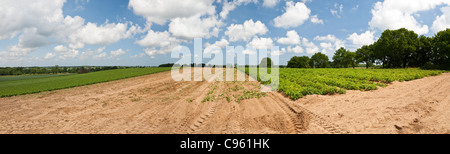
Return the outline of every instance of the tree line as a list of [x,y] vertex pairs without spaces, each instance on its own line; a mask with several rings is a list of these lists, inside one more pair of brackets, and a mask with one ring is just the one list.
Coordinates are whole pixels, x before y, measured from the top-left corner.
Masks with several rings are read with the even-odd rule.
[[56,66],[50,67],[0,67],[0,75],[14,75],[35,74],[48,74],[69,73],[79,73],[79,74],[106,70],[119,69],[124,68],[128,68],[130,67],[116,66],[83,66],[65,67],[61,67],[57,65]]
[[336,51],[333,57],[333,62],[330,62],[327,56],[321,53],[316,53],[310,58],[306,56],[300,57],[293,57],[288,63],[287,67],[294,68],[328,68],[326,67],[342,68],[355,67],[359,64],[365,64],[366,68],[376,65],[383,68],[396,68],[419,67],[425,69],[443,69],[450,70],[450,28],[439,32],[432,37],[420,36],[413,31],[402,28],[397,30],[385,30],[377,41],[369,45],[365,45],[353,52],[350,51],[342,47]]

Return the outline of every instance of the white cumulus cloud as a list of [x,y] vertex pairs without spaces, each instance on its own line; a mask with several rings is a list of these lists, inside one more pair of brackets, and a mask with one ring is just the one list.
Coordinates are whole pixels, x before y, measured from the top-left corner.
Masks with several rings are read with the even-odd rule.
[[135,14],[145,17],[149,25],[154,22],[161,25],[165,24],[167,20],[175,18],[186,18],[199,15],[214,14],[216,8],[212,4],[215,0],[130,0],[128,7],[133,10]]
[[207,43],[206,42],[205,47],[213,46],[216,46],[220,48],[224,48],[229,45],[229,42],[225,39],[222,38],[221,40],[217,41],[216,42],[212,44]]
[[309,54],[314,54],[318,52],[319,52],[319,48],[312,42],[311,43],[308,39],[304,38],[303,37],[302,42],[303,45],[306,49],[306,53]]
[[79,51],[75,49],[70,48],[66,48],[68,47],[61,45],[57,45],[59,46],[55,46],[54,49],[55,53],[57,53],[58,54],[60,59],[65,60],[69,58],[74,58],[78,56],[79,55]]
[[[335,35],[329,34],[325,36],[317,36],[313,39],[315,40],[323,42],[320,44],[322,48],[322,53],[334,53],[334,51],[342,47],[346,48],[345,47],[345,40],[338,39]],[[331,43],[331,47],[330,45]]]
[[333,51],[334,50],[333,45],[332,43],[328,42],[323,42],[319,44],[322,49],[322,53],[327,53],[327,51]]
[[293,47],[289,46],[287,49],[288,52],[299,53],[303,53],[304,51],[304,50],[301,46],[297,46]]
[[55,43],[67,43],[67,36],[84,25],[84,19],[78,16],[73,17],[69,16],[64,17],[62,8],[66,0],[42,0],[38,1],[20,0],[2,0],[0,3],[0,40],[11,39],[18,37],[18,43],[15,45],[6,46],[4,50],[0,49],[3,61],[17,61],[40,47]]
[[437,16],[435,20],[432,25],[431,29],[436,33],[440,31],[445,30],[448,28],[450,28],[450,7],[446,6],[448,7],[445,7],[441,8],[441,10],[443,14],[441,16]]
[[165,54],[171,52],[174,47],[178,46],[181,41],[174,37],[170,35],[170,33],[166,31],[162,32],[156,32],[152,30],[149,30],[146,36],[142,39],[135,42],[141,46],[148,47],[144,49],[145,53],[152,58],[154,58],[156,54]]
[[163,50],[158,50],[155,48],[148,48],[144,49],[145,54],[146,54],[153,59],[154,59],[157,54],[163,54],[167,53]]
[[108,58],[116,58],[122,55],[126,54],[127,51],[122,49],[118,49],[118,50],[111,51],[110,53],[110,57]]
[[165,47],[173,45],[176,45],[180,42],[176,38],[171,36],[169,32],[166,31],[162,32],[156,32],[152,30],[151,29],[143,39],[137,41],[136,43],[140,45],[140,46],[151,47]]
[[287,28],[296,27],[303,24],[309,17],[311,11],[304,3],[300,2],[295,3],[291,1],[287,1],[289,2],[286,2],[286,11],[282,15],[275,18],[274,21],[274,26],[277,27],[281,27],[287,29]]
[[224,33],[229,37],[229,41],[232,42],[243,40],[241,41],[247,41],[252,37],[258,35],[263,35],[267,33],[268,32],[268,28],[260,21],[257,21],[255,22],[251,19],[246,21],[242,24],[231,24],[228,28],[227,26],[227,31]]
[[42,0],[38,1],[20,0],[2,0],[0,3],[0,40],[13,38],[23,30],[27,28],[36,28],[39,34],[47,36],[52,34],[52,32],[54,29],[63,18],[62,7],[65,1],[61,0]]
[[274,44],[273,45],[273,40],[270,38],[262,38],[254,37],[252,41],[248,43],[248,46],[251,46],[255,48],[256,49],[265,49],[270,50]]
[[49,60],[47,59],[51,59],[55,57],[55,54],[51,53],[46,53],[46,56],[45,54],[44,59]]
[[271,7],[269,8],[276,6],[279,1],[280,0],[264,0],[263,2],[263,6],[266,7]]
[[127,29],[127,24],[121,23],[106,23],[102,25],[98,26],[97,24],[93,23],[86,23],[88,24],[71,35],[70,36],[70,40],[71,42],[70,47],[73,48],[83,48],[84,44],[97,45],[107,45],[118,42],[118,41],[122,39],[128,38],[132,35],[131,34]]
[[369,24],[371,28],[377,28],[383,31],[387,29],[393,29],[406,28],[415,32],[420,35],[429,33],[429,29],[427,25],[424,25],[418,22],[414,16],[414,14],[421,11],[425,11],[433,9],[437,6],[444,4],[450,5],[450,1],[446,0],[386,0],[383,2],[377,2],[374,6],[371,11],[373,16]]
[[315,15],[311,16],[311,19],[310,19],[312,23],[319,24],[323,24],[324,23],[323,20],[319,19],[318,16],[319,15]]
[[222,22],[218,20],[216,16],[211,16],[207,18],[203,18],[203,19],[198,15],[199,16],[194,16],[186,18],[178,18],[172,19],[169,25],[169,32],[171,32],[175,37],[179,37],[184,39],[203,38],[209,38],[213,36],[217,37],[219,32],[219,28],[222,24]]
[[349,40],[353,43],[354,47],[358,48],[364,45],[368,45],[373,43],[375,42],[374,33],[373,31],[367,31],[365,32],[360,34],[354,33],[348,36],[347,40]]
[[246,49],[242,51],[242,54],[246,55],[244,54],[251,55],[256,55],[256,50],[254,49]]
[[300,37],[296,31],[294,30],[290,30],[292,31],[288,31],[286,35],[288,37],[280,38],[276,41],[280,44],[287,45],[299,44],[300,42]]
[[282,55],[286,53],[286,48],[281,48],[281,50],[277,50],[269,52],[272,54],[270,55],[278,55],[278,56]]

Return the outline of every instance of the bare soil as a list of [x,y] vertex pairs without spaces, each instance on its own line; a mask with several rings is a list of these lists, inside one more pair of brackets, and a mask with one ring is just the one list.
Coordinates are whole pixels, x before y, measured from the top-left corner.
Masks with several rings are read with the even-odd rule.
[[[237,101],[244,91],[258,91],[262,85],[255,81],[237,82],[213,81],[220,73],[201,82],[193,81],[174,82],[169,71],[149,75],[109,82],[73,88],[27,95],[4,98],[0,98],[0,133],[6,134],[23,133],[39,134],[56,133],[120,134],[124,133],[133,134],[184,134],[188,133],[235,134],[267,134],[316,133],[449,133],[450,125],[450,74],[446,73],[442,75],[406,82],[396,82],[384,88],[374,91],[363,92],[359,91],[349,91],[343,95],[324,96],[314,95],[293,101],[276,92],[265,94],[259,98],[248,98]],[[210,101],[205,100],[210,95]]]
[[316,95],[307,97],[296,102],[313,112],[322,116],[326,120],[331,121],[352,133],[373,133],[394,134],[398,133],[403,134],[418,133],[422,134],[443,133],[450,133],[450,73],[445,73],[439,76],[428,77],[421,79],[405,82],[395,82],[385,88],[381,88],[377,90],[364,92],[358,91],[347,91],[346,95],[326,96],[320,96]]

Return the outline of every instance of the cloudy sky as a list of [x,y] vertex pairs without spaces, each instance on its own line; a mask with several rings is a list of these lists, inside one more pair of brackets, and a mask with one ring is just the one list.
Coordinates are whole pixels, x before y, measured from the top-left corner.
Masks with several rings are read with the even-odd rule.
[[[0,67],[11,66],[37,66],[122,65],[131,66],[142,65],[149,66],[178,61],[179,59],[171,58],[171,52],[173,48],[183,44],[193,51],[194,38],[203,38],[202,47],[216,46],[222,48],[225,53],[225,46],[253,46],[257,48],[279,46],[279,50],[269,52],[280,57],[279,64],[285,64],[293,56],[309,56],[320,51],[331,58],[335,50],[342,46],[353,51],[363,45],[373,43],[385,29],[397,29],[403,27],[413,30],[419,35],[432,36],[437,32],[450,27],[450,0],[387,0],[383,1],[371,0],[360,1],[356,0],[306,0],[296,1],[272,0],[118,0],[0,0]],[[236,52],[237,57],[245,54],[252,56],[254,52],[246,51]]]

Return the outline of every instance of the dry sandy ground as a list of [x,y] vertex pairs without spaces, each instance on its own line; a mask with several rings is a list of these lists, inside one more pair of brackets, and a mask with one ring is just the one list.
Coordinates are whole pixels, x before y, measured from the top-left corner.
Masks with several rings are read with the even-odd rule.
[[335,96],[320,96],[316,95],[307,97],[299,100],[297,102],[316,114],[322,115],[326,120],[331,121],[352,133],[446,133],[450,133],[450,73],[444,73],[443,75],[424,78],[407,82],[395,82],[387,87],[378,90],[365,92],[357,91],[347,91],[347,94]]
[[[56,91],[5,98],[0,98],[0,133],[152,133],[164,134],[173,133],[211,133],[215,134],[258,133],[282,134],[291,133],[449,133],[450,125],[450,73],[408,82],[394,83],[386,88],[368,92],[348,91],[346,95],[324,96],[308,96],[295,102],[290,100],[279,93],[267,93],[266,97],[247,99],[236,104],[235,97],[241,94],[243,90],[252,91],[259,90],[260,84],[254,81],[240,82],[206,82],[177,82],[173,81],[170,71],[150,75]],[[202,102],[208,95],[215,96],[213,101]],[[208,79],[216,78],[221,73]]]

